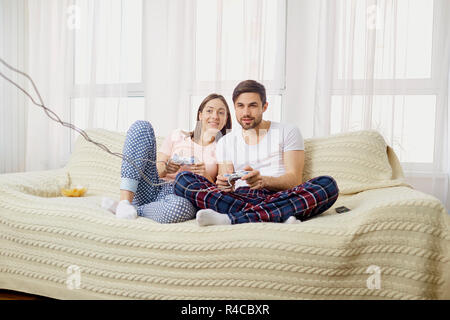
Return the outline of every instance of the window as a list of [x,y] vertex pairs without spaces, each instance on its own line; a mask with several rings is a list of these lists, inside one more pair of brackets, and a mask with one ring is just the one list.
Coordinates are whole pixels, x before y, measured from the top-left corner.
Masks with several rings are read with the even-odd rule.
[[[186,123],[191,131],[195,126],[195,115],[201,101],[210,93],[217,91],[225,96],[234,114],[230,94],[239,81],[252,78],[263,82],[267,89],[269,108],[265,115],[265,119],[281,121],[281,110],[285,87],[284,81],[285,65],[286,0],[243,1],[239,0],[196,0],[195,48],[193,55],[194,70],[192,89],[189,93],[191,106],[190,119]],[[144,96],[142,43],[143,35],[142,22],[143,0],[76,0],[75,5],[80,21],[75,31],[74,50],[74,80],[70,103],[71,109],[72,123],[83,129],[89,127],[101,127],[112,130],[126,131],[134,119],[145,119],[145,100]]]
[[[340,17],[338,25],[339,30],[338,53],[337,60],[343,62],[338,65],[338,79],[365,79],[369,72],[373,72],[374,79],[425,79],[431,77],[433,20],[433,0],[391,0],[377,1],[375,5],[368,1],[340,0]],[[373,35],[375,36],[374,70],[369,70],[367,64],[368,59],[366,55],[370,39]]]
[[338,13],[337,20],[338,38],[336,42],[334,78],[331,93],[331,133],[368,128],[377,129],[383,134],[387,142],[393,147],[402,163],[408,168],[408,164],[424,169],[429,168],[434,161],[435,126],[439,94],[438,77],[439,55],[442,51],[438,39],[441,30],[436,17],[439,11],[440,0],[405,0],[363,1],[341,0],[337,2]]
[[141,72],[142,66],[142,0],[107,0],[100,1],[76,0],[81,21],[75,35],[75,65],[80,67],[75,68],[75,84],[79,85],[88,84],[92,82],[99,84],[139,83],[143,80]]
[[231,97],[232,90],[241,80],[252,79],[260,81],[266,86],[269,108],[263,118],[267,120],[280,121],[284,89],[286,10],[286,0],[278,0],[246,1],[236,0],[197,0],[197,5],[195,65],[195,89],[191,96],[191,111],[190,130],[195,127],[195,116],[202,99],[219,87],[225,97],[229,105],[233,120],[233,126],[237,125],[234,114],[234,109]]
[[[72,121],[78,128],[87,128],[98,127],[114,131],[118,130],[124,132],[126,132],[131,124],[136,120],[136,115],[144,114],[145,103],[143,97],[96,97],[92,103],[95,107],[91,109],[90,105],[89,98],[76,98],[72,100],[71,106],[74,111],[72,114]],[[87,120],[91,118],[91,123]]]
[[[331,113],[332,122],[331,133],[335,133],[348,131],[363,130],[362,125],[366,120],[370,121],[372,129],[379,131],[389,142],[402,162],[433,163],[434,141],[434,131],[428,128],[434,128],[436,109],[435,111],[436,99],[436,95],[376,95],[370,98],[372,101],[372,110],[371,114],[366,114],[365,109],[361,107],[364,103],[365,96],[359,95],[353,95],[352,97],[332,96]],[[352,99],[351,103],[347,104],[345,99]],[[344,111],[345,108],[350,108],[351,110]],[[344,115],[350,118],[343,119]]]
[[[142,0],[102,0],[98,1],[76,0],[75,5],[77,17],[80,21],[74,35],[74,84],[70,102],[71,110],[71,122],[81,129],[97,127],[113,130],[126,131],[135,120],[144,117],[144,93],[142,79]],[[74,133],[73,140],[74,142],[76,133]]]

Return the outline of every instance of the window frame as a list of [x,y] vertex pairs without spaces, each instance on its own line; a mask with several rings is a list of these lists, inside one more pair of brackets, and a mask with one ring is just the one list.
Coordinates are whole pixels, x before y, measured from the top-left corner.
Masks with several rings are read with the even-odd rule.
[[[434,132],[434,138],[438,133],[438,127],[437,120],[439,112],[438,108],[441,104],[442,94],[442,89],[440,86],[441,71],[439,68],[439,62],[442,61],[444,50],[442,41],[439,41],[439,35],[442,35],[444,31],[444,23],[439,16],[443,6],[442,0],[433,0],[433,14],[431,63],[430,78],[400,79],[372,79],[373,88],[370,93],[374,96],[379,95],[405,95],[409,96],[420,95],[432,95],[436,97],[436,116]],[[332,96],[362,96],[366,95],[367,79],[338,79],[338,66],[334,63],[333,72],[328,98],[331,106]],[[433,162],[429,163],[419,162],[401,162],[405,172],[411,173],[414,172],[423,172],[421,173],[431,172],[435,166],[440,160],[436,158],[436,147],[434,147],[433,158]],[[348,84],[351,83],[351,94],[348,93]],[[335,39],[331,47],[335,47]]]
[[[71,83],[70,84],[71,89],[68,96],[69,116],[69,122],[73,124],[73,115],[76,111],[73,103],[75,99],[88,98],[91,96],[82,93],[89,92],[94,88],[95,93],[94,98],[114,97],[118,98],[122,97],[127,98],[145,98],[145,90],[142,73],[140,82],[107,83],[85,84],[77,84],[75,80],[76,56],[76,36],[72,36],[72,47],[70,60],[71,60],[73,70],[70,78]],[[141,28],[141,43],[143,45],[144,33],[142,32],[144,24],[144,10],[142,10],[142,16],[140,28]],[[144,52],[145,48],[141,45],[141,70],[144,63]],[[73,147],[75,142],[73,139],[74,135],[70,135],[70,152],[73,152]]]
[[[284,31],[284,35],[281,39],[280,45],[283,49],[283,61],[280,73],[274,77],[279,77],[280,81],[274,80],[257,80],[266,87],[266,95],[269,96],[273,95],[275,96],[279,95],[281,97],[280,112],[279,117],[282,122],[283,120],[283,108],[285,104],[286,97],[287,67],[287,41],[288,19],[288,0],[283,0],[284,5],[283,6],[284,11],[278,14],[283,18],[283,22],[278,27],[282,26]],[[188,94],[190,106],[189,118],[192,119],[197,115],[193,113],[193,101],[196,96],[206,96],[211,93],[211,88],[219,88],[223,92],[229,92],[231,94],[235,87],[242,80],[223,80],[213,81],[197,80],[197,58],[193,59],[194,83]],[[196,57],[197,43],[194,43],[194,57]],[[233,108],[232,101],[228,101],[230,108]],[[189,120],[189,125],[192,126],[192,120]],[[269,106],[271,101],[268,98]],[[197,25],[195,27],[196,30]]]

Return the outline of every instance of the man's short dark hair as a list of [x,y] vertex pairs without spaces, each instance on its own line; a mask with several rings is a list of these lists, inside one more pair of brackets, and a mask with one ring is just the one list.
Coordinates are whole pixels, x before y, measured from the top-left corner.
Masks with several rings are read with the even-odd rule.
[[258,93],[262,102],[263,107],[264,106],[266,102],[266,91],[264,85],[253,80],[246,80],[239,83],[234,90],[233,92],[232,99],[234,104],[239,95],[249,92]]

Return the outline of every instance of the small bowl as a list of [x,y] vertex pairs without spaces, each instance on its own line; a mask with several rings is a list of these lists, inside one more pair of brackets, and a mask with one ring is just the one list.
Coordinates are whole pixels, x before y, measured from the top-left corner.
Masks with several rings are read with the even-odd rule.
[[61,193],[63,196],[70,197],[81,197],[86,193],[87,189],[87,187],[86,186],[78,185],[76,187],[72,188],[62,187],[61,189]]

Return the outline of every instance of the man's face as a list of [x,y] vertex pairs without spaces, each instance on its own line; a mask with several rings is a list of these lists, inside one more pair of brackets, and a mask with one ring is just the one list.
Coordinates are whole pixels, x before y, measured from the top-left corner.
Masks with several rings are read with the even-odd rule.
[[258,93],[249,92],[247,93],[243,93],[238,96],[234,104],[235,108],[236,119],[240,124],[244,130],[247,130],[255,128],[261,123],[262,119],[263,112],[267,110],[268,102],[263,107],[261,99]]

